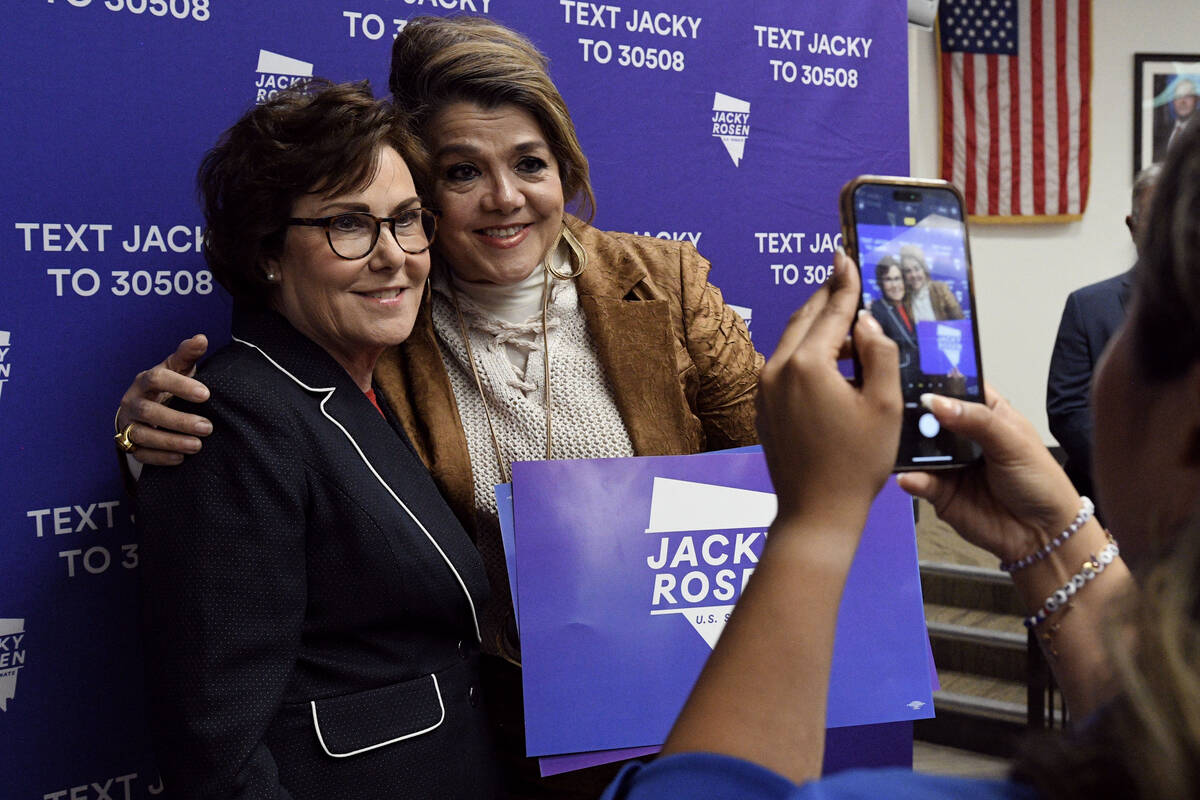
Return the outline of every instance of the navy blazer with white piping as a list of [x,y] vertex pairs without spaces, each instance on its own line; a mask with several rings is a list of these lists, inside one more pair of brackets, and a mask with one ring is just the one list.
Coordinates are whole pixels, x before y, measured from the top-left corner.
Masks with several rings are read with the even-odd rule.
[[138,487],[144,635],[151,722],[169,798],[266,798],[489,797],[496,793],[495,769],[478,679],[478,617],[488,587],[480,557],[401,431],[376,410],[335,360],[273,312],[234,310],[234,342],[203,363],[198,377],[212,390],[212,400],[192,410],[212,418],[214,429],[201,450],[178,467],[146,470]]
[[904,382],[913,382],[920,379],[919,353],[918,343],[914,331],[910,331],[901,318],[895,306],[883,297],[871,303],[870,312],[879,323],[888,337],[895,341],[899,349],[901,375]]

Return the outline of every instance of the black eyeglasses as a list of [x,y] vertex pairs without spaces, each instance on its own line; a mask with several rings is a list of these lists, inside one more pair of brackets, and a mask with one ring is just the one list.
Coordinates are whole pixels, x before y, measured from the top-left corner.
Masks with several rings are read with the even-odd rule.
[[373,251],[378,241],[382,226],[386,223],[399,247],[407,254],[419,254],[428,250],[434,240],[437,224],[437,213],[428,208],[411,208],[400,212],[391,217],[378,217],[365,212],[349,212],[321,218],[290,218],[286,224],[324,228],[330,248],[338,257],[349,260],[363,258]]

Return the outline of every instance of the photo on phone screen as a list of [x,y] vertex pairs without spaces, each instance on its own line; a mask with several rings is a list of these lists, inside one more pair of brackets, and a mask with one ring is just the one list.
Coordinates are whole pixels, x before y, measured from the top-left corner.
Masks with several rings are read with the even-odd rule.
[[862,274],[863,304],[899,348],[904,420],[896,469],[930,469],[968,464],[980,455],[976,444],[943,430],[935,418],[918,404],[921,394],[930,392],[978,402],[984,400],[966,228],[960,195],[943,182],[917,183],[875,182],[863,177],[848,185],[849,196],[843,196],[843,212],[849,212],[853,247]]

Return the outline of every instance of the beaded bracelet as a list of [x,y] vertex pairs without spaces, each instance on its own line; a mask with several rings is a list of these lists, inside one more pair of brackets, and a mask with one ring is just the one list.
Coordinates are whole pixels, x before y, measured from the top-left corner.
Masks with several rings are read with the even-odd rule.
[[1029,566],[1041,560],[1063,544],[1091,518],[1095,509],[1093,502],[1084,495],[1081,499],[1081,508],[1068,527],[1048,543],[1033,553],[1016,561],[1001,563],[999,568],[1005,572],[1012,573]]
[[1049,596],[1038,611],[1024,620],[1024,625],[1030,630],[1045,621],[1047,617],[1067,605],[1075,594],[1104,570],[1119,554],[1119,549],[1115,541],[1110,541],[1097,555],[1093,554],[1083,564],[1080,572],[1076,574],[1062,587]]

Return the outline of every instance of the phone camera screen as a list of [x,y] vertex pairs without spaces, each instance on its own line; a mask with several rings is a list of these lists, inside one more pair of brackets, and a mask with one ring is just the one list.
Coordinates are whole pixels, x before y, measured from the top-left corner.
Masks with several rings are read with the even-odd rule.
[[905,405],[905,420],[898,466],[934,466],[973,460],[975,448],[941,430],[937,420],[918,406],[920,394],[931,392],[974,401],[983,400],[965,228],[961,206],[954,192],[939,188],[916,188],[866,183],[854,189],[855,233],[863,281],[863,304],[899,347],[901,381]]

